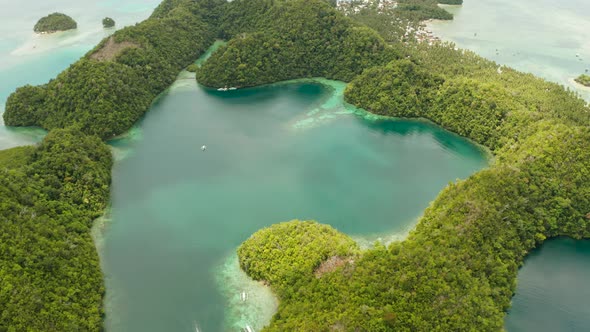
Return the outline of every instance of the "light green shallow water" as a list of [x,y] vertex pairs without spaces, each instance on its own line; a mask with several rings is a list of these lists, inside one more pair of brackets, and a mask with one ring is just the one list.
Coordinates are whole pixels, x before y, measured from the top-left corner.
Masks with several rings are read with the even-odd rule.
[[587,15],[590,11],[590,0],[518,0],[464,0],[463,6],[442,6],[455,16],[453,21],[439,21],[429,24],[434,34],[446,40],[455,42],[459,47],[469,49],[484,57],[525,72],[529,72],[565,86],[580,93],[586,100],[590,100],[590,90],[573,82],[574,78],[590,69],[590,20]]
[[[572,79],[590,68],[590,0],[521,0],[517,1],[503,0],[465,0],[463,6],[444,6],[456,16],[452,22],[437,22],[430,24],[432,31],[444,40],[453,41],[460,47],[469,49],[485,57],[526,72],[530,72],[563,85],[578,92],[585,100],[590,100],[590,89],[575,84]],[[575,241],[568,239],[550,240],[527,258],[524,267],[519,271],[518,284],[512,306],[505,320],[508,332],[521,332],[586,331],[590,330],[590,285],[590,241]]]
[[[293,219],[313,219],[329,224],[346,233],[372,239],[385,235],[405,233],[428,204],[449,181],[465,177],[486,165],[483,151],[463,139],[424,122],[396,121],[370,116],[342,103],[343,84],[324,80],[298,82],[230,92],[206,91],[182,76],[166,96],[159,99],[142,122],[136,136],[111,143],[126,156],[115,165],[112,195],[112,221],[105,234],[104,268],[107,275],[108,302],[107,327],[112,331],[192,331],[197,324],[201,331],[234,331],[248,324],[257,330],[268,321],[276,304],[269,293],[247,279],[238,268],[235,255],[236,247],[258,229],[277,222]],[[247,302],[240,301],[241,291],[249,293]],[[206,152],[199,148],[207,144]]]

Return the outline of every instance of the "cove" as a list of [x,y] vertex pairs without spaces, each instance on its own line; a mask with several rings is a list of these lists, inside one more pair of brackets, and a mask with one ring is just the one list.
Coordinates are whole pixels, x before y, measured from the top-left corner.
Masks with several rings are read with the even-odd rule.
[[[487,165],[486,153],[466,140],[426,122],[382,118],[367,114],[344,103],[342,99],[344,83],[322,80],[300,81],[227,92],[210,91],[197,86],[192,76],[184,73],[168,92],[156,101],[141,123],[125,138],[111,142],[120,157],[113,170],[111,220],[105,230],[102,254],[107,289],[106,324],[107,331],[194,331],[196,326],[202,331],[235,331],[246,323],[259,330],[270,316],[239,309],[236,305],[260,307],[260,303],[240,303],[239,295],[247,283],[236,267],[235,248],[258,229],[278,222],[293,219],[312,219],[329,224],[350,235],[371,241],[394,234],[403,234],[413,227],[417,218],[447,183],[466,177]],[[244,290],[255,293],[248,301],[272,301],[250,289]]]
[[524,265],[519,272],[516,295],[513,299],[511,308],[505,318],[505,326],[508,331],[587,331],[590,314],[590,306],[587,301],[590,296],[590,289],[588,285],[588,276],[590,276],[590,241],[586,240],[577,241],[569,238],[558,238],[549,240],[538,249],[529,254]]

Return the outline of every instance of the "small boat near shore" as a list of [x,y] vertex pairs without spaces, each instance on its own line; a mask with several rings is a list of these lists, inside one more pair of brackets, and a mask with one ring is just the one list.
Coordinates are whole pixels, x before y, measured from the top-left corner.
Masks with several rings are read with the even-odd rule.
[[246,327],[242,329],[242,332],[254,332],[254,330],[250,325],[246,325]]
[[216,89],[218,90],[216,91],[221,91],[236,90],[239,88],[235,87],[229,87],[229,89],[226,85],[226,87]]

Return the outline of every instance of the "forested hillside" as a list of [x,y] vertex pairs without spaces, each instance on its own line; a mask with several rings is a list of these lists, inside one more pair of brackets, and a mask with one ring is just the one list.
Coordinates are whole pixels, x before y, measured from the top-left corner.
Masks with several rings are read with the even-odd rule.
[[303,77],[323,77],[345,81],[349,81],[365,69],[398,57],[398,52],[394,48],[386,47],[385,42],[373,30],[355,24],[323,0],[305,0],[275,1],[273,6],[266,0],[239,0],[229,3],[226,14],[228,18],[224,22],[222,34],[232,38],[227,45],[216,51],[197,73],[197,80],[202,84],[213,87],[244,87]]
[[102,325],[103,312],[102,303],[104,288],[97,254],[89,232],[93,220],[102,214],[109,198],[110,172],[112,161],[109,149],[98,137],[84,135],[76,130],[60,130],[51,131],[38,147],[20,147],[0,152],[0,331],[98,331]]

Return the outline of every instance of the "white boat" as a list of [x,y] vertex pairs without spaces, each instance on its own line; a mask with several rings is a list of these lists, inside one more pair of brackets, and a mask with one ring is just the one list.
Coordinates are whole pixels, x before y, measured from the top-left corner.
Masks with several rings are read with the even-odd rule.
[[229,90],[237,90],[237,88],[235,87],[230,87]]
[[248,325],[246,325],[246,327],[241,330],[244,332],[254,332],[254,329]]
[[203,145],[201,148],[202,151],[205,151],[207,149],[206,145]]
[[229,89],[226,87],[222,88],[218,88],[217,91],[226,91]]
[[195,332],[201,332],[201,331],[197,323],[195,321],[194,324]]
[[248,296],[249,295],[245,292],[242,292],[240,295],[241,300],[244,302],[247,300]]

